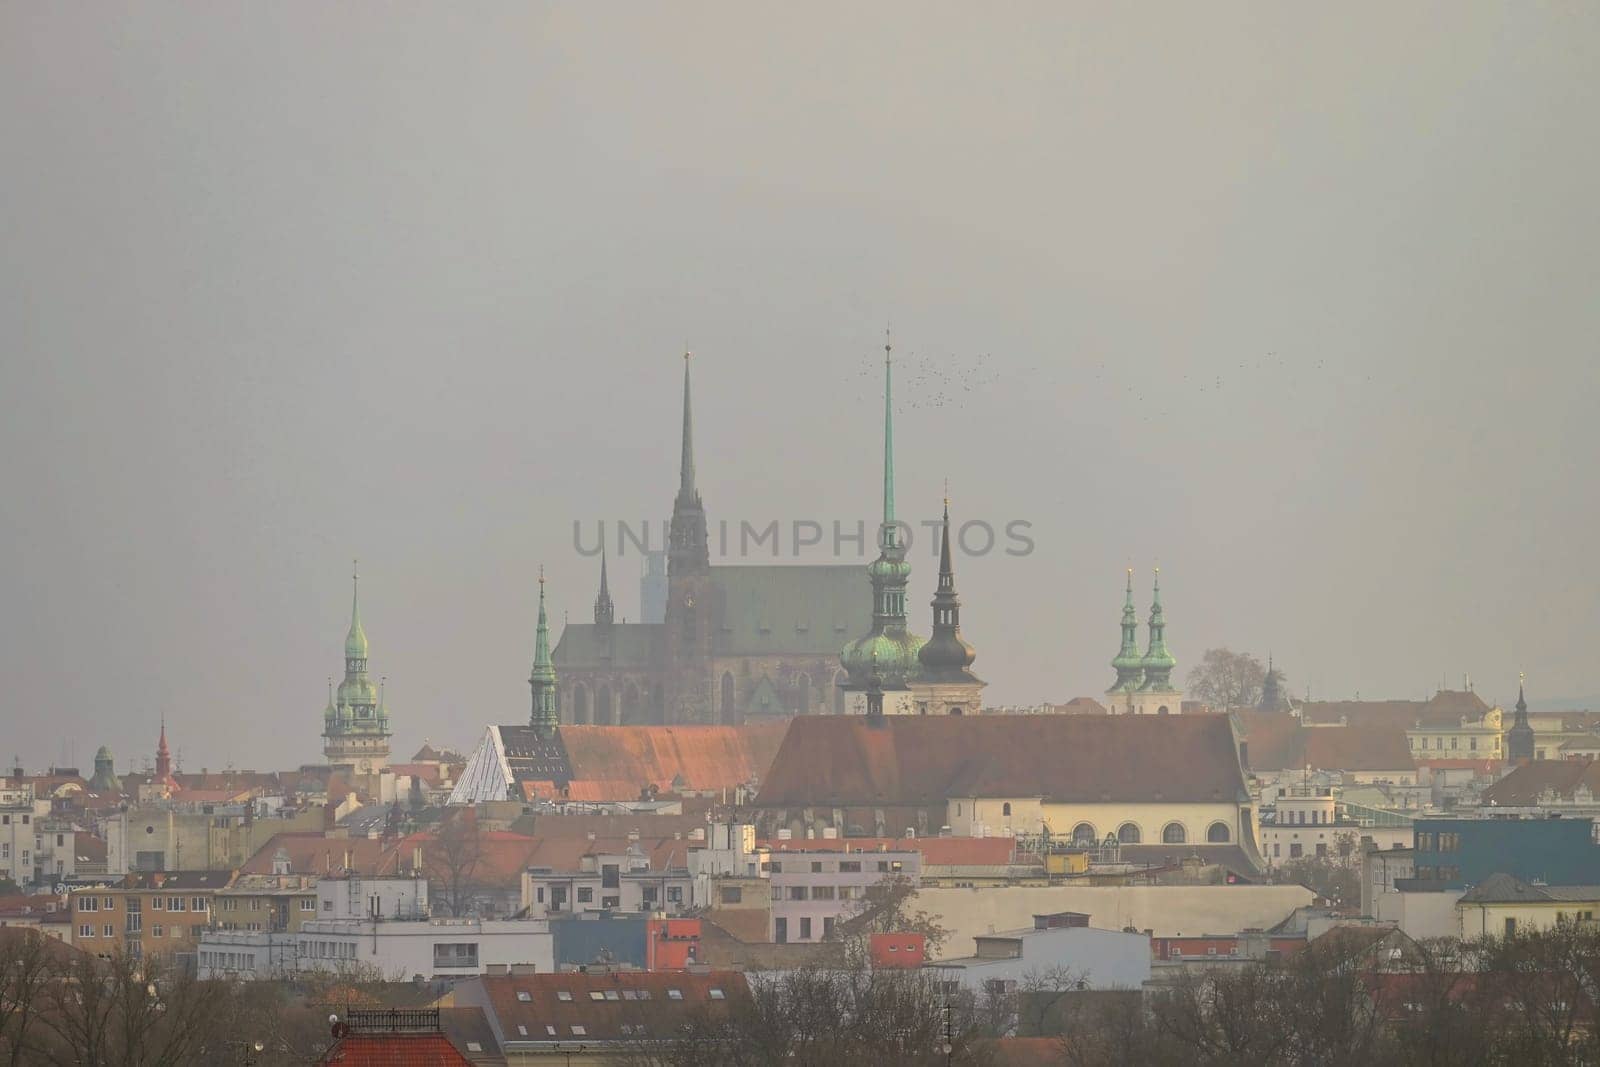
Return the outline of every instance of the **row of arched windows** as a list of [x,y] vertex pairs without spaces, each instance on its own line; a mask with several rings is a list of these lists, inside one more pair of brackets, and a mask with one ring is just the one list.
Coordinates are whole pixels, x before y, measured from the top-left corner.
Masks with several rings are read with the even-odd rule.
[[[1081,821],[1072,829],[1071,838],[1075,845],[1097,845],[1101,840],[1093,824]],[[1161,834],[1161,844],[1184,844],[1188,842],[1188,832],[1184,824],[1175,821],[1165,824]],[[1142,844],[1143,833],[1138,824],[1130,821],[1122,823],[1118,828],[1116,834],[1117,841],[1122,844]],[[1215,821],[1207,828],[1205,842],[1211,844],[1225,844],[1231,841],[1230,827],[1222,821]],[[1011,802],[1004,802],[1002,806],[1002,817],[1012,816]]]
[[[592,689],[580,681],[572,686],[572,719],[575,724],[618,725],[661,723],[665,721],[665,702],[663,686],[657,683],[647,691],[629,682],[616,695],[608,684],[602,683]],[[734,675],[726,671],[720,678],[718,688],[718,708],[720,720],[728,725],[739,722]],[[803,714],[815,713],[811,676],[801,672],[796,681],[798,711]],[[834,714],[844,714],[843,673],[838,671],[832,678]],[[815,702],[826,705],[826,696]]]

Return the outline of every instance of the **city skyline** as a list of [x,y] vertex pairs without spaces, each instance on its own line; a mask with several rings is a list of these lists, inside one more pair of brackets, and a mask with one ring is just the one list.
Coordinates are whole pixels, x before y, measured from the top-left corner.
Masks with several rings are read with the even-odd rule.
[[[857,12],[844,39],[817,22],[779,30],[746,12],[637,13],[627,24],[583,9],[500,10],[498,34],[426,8],[379,26],[349,11],[9,11],[0,17],[0,130],[15,150],[0,218],[11,240],[0,265],[0,440],[7,490],[0,669],[29,767],[110,744],[121,763],[152,750],[161,716],[189,767],[316,762],[325,677],[338,673],[350,557],[362,558],[362,608],[404,756],[426,737],[468,747],[482,725],[525,715],[539,564],[548,567],[551,621],[588,614],[598,565],[571,549],[573,520],[668,513],[676,477],[677,375],[684,341],[696,352],[696,457],[708,515],[736,518],[874,515],[883,323],[895,328],[899,500],[905,513],[935,518],[947,478],[957,514],[1028,519],[1036,551],[961,560],[962,615],[994,704],[1062,700],[1106,689],[1125,567],[1161,572],[1178,679],[1215,645],[1275,657],[1296,696],[1413,698],[1469,672],[1484,697],[1506,705],[1525,670],[1534,705],[1595,694],[1583,665],[1600,632],[1587,417],[1600,393],[1591,364],[1599,218],[1586,192],[1600,176],[1590,58],[1596,12],[1522,13],[1421,6],[1384,12],[1384,34],[1332,12],[1038,10],[1026,29],[966,13]],[[925,630],[935,568],[917,545],[909,614]],[[636,583],[613,571],[619,616],[636,617]],[[1455,27],[1450,50],[1434,47],[1441,17]]]

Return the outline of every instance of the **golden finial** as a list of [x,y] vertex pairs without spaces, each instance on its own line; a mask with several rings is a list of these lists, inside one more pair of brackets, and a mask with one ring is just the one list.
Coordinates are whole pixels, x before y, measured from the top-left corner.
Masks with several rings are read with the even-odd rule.
[[949,496],[948,477],[945,477],[943,481],[944,493],[943,503],[946,508],[948,508],[950,501]]
[[687,343],[686,342],[684,349],[683,357],[687,362],[690,358],[692,353]]
[[539,568],[538,582],[542,587],[545,583],[545,576],[543,563]]
[[886,324],[885,333],[885,344],[884,348],[885,354],[885,361],[887,365],[891,361],[892,344],[891,331],[890,327]]
[[1525,673],[1520,671],[1519,672],[1519,686],[1525,683]]

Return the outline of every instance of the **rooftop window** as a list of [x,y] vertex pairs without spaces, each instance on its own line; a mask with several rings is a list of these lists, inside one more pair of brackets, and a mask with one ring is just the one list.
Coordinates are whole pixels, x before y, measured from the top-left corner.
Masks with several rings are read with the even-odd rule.
[[575,1036],[586,1036],[586,1029],[583,1025],[573,1024],[571,1027],[572,1034]]
[[681,989],[673,988],[669,988],[667,991],[668,999],[676,1001],[680,1001],[684,998]]
[[713,987],[707,992],[711,1000],[722,1000],[726,998],[723,990],[719,988]]
[[532,997],[530,992],[526,990],[517,990],[516,995],[519,1002],[531,1002]]
[[569,1002],[574,999],[570,991],[557,991],[557,997],[558,1001]]
[[546,1027],[547,1035],[552,1036],[557,1036],[557,1031],[555,1025],[547,1025]]
[[594,990],[589,993],[589,996],[592,1001],[603,1001],[606,999],[604,991]]

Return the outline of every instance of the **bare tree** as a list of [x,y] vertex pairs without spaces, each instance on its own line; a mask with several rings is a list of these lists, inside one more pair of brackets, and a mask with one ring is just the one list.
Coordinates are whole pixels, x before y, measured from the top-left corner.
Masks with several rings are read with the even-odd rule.
[[1246,653],[1237,653],[1225,647],[1206,650],[1201,660],[1186,676],[1187,695],[1220,709],[1252,707],[1260,700],[1266,670],[1259,660]]
[[12,1067],[19,1067],[38,1055],[39,1024],[48,987],[59,966],[58,955],[70,954],[70,950],[35,930],[21,929],[0,931],[0,1053]]
[[452,917],[461,917],[473,909],[476,887],[475,873],[482,856],[482,840],[475,814],[470,809],[453,812],[442,821],[432,838],[424,848],[424,866],[434,898],[440,899]]
[[93,1064],[108,1067],[177,1067],[205,1060],[201,1049],[215,1046],[220,1039],[213,1029],[232,991],[229,983],[199,980],[159,959],[138,959],[120,952],[106,958],[79,954],[60,967],[48,988],[42,1020],[51,1037],[43,1047],[44,1057],[58,1064]]

